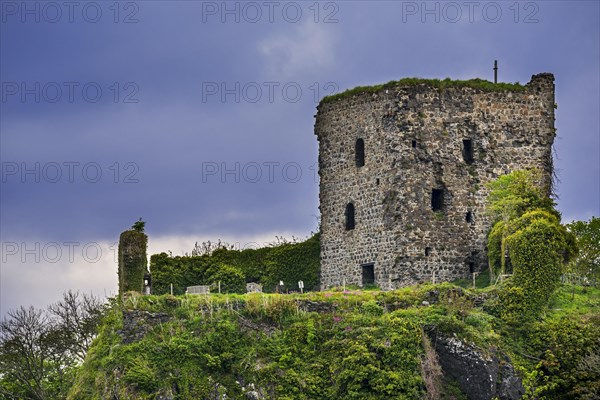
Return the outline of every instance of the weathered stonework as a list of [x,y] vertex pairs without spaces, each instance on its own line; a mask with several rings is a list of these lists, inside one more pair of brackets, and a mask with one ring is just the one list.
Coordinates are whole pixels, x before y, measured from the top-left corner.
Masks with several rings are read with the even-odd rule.
[[[374,282],[384,290],[430,280],[444,281],[471,276],[470,272],[482,270],[487,264],[485,245],[490,222],[484,213],[488,182],[511,171],[536,167],[542,171],[549,191],[552,174],[552,146],[554,139],[554,76],[545,72],[534,76],[522,90],[503,89],[493,90],[466,86],[438,88],[427,82],[408,85],[399,85],[374,92],[364,92],[320,103],[314,129],[319,141],[320,206],[321,214],[321,288],[349,284],[363,285],[371,273],[367,264],[373,264]],[[432,209],[432,189],[442,190],[442,203],[439,212]],[[350,202],[354,208],[355,229],[347,229],[346,212]],[[356,157],[358,139],[364,141],[364,166]],[[472,146],[472,161],[469,152],[469,139]]]

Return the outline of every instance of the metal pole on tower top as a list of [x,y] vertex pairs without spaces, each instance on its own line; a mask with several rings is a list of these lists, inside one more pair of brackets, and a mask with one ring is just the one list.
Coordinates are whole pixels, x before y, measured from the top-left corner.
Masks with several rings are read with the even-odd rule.
[[498,64],[497,60],[494,60],[494,83],[497,83],[498,71]]

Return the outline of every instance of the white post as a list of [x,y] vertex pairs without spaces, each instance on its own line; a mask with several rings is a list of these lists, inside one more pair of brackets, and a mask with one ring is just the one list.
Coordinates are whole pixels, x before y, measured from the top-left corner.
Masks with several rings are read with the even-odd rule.
[[173,285],[171,282],[170,287],[170,294],[173,295]]
[[345,287],[346,285],[346,280],[344,276],[343,281],[343,291],[347,290],[346,289]]
[[433,271],[432,274],[432,283],[435,284],[436,284],[436,280],[435,271]]
[[218,293],[221,294],[221,281],[218,281]]

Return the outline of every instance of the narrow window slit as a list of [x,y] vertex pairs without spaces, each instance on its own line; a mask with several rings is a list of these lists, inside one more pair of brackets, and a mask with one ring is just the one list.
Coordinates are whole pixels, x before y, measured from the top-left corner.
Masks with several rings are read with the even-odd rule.
[[348,203],[346,207],[345,214],[345,229],[348,230],[353,230],[355,227],[355,211],[354,206],[352,203]]
[[441,211],[443,207],[443,189],[432,189],[431,204],[432,210],[435,211]]
[[356,167],[361,167],[365,165],[365,152],[364,141],[362,138],[358,138],[356,142],[355,147],[355,157]]
[[472,164],[474,160],[473,149],[473,143],[471,139],[463,139],[463,157],[464,161],[468,164]]

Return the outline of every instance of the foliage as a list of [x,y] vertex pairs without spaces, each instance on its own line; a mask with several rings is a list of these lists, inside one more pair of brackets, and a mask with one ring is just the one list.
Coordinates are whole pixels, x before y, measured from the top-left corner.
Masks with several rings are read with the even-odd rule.
[[[253,294],[236,295],[184,296],[175,309],[167,306],[167,296],[142,296],[134,303],[125,302],[122,306],[155,312],[166,312],[173,318],[168,322],[154,327],[142,340],[127,344],[122,343],[118,333],[121,328],[120,315],[114,312],[102,329],[100,337],[83,366],[70,395],[71,399],[100,399],[108,393],[118,393],[119,398],[130,399],[154,398],[160,393],[170,393],[174,398],[183,399],[207,398],[216,391],[225,392],[229,398],[243,398],[242,386],[251,386],[266,397],[287,399],[392,398],[419,398],[423,392],[420,364],[422,355],[422,331],[417,317],[410,318],[386,312],[373,298],[373,292],[363,307],[353,301],[347,301],[348,312],[339,318],[335,314],[300,311],[296,302],[305,296]],[[314,293],[316,300],[321,293]]]
[[142,231],[134,230],[129,230],[121,233],[119,242],[118,253],[118,260],[119,266],[118,270],[119,284],[119,295],[129,291],[136,291],[141,293],[143,291],[144,275],[147,270],[147,243],[148,237]]
[[[226,268],[229,274],[234,268],[237,282],[232,288],[226,288],[230,292],[244,292],[246,282],[257,282],[263,285],[264,291],[274,291],[281,279],[285,284],[285,289],[298,290],[298,281],[303,280],[306,290],[318,289],[319,284],[320,252],[319,234],[315,234],[306,240],[298,243],[282,241],[277,245],[255,249],[235,250],[226,245],[209,245],[197,246],[193,254],[202,254],[189,256],[170,256],[165,253],[152,255],[150,259],[150,267],[153,279],[153,292],[159,294],[168,293],[172,283],[175,294],[183,294],[186,287],[202,284],[216,284],[219,279],[219,268]],[[241,286],[238,271],[243,278],[243,283]]]
[[8,399],[63,399],[73,382],[77,366],[83,361],[95,335],[97,327],[105,308],[96,298],[68,291],[64,294],[63,299],[45,310],[22,307],[16,310],[11,310],[0,324],[0,397]]
[[462,87],[467,87],[490,92],[497,91],[521,91],[525,90],[525,86],[515,83],[495,83],[477,78],[468,80],[454,80],[447,78],[443,80],[437,79],[411,78],[404,78],[397,81],[391,81],[384,84],[369,86],[360,86],[347,90],[343,92],[324,97],[319,104],[325,104],[340,99],[346,98],[363,93],[376,93],[388,89],[393,89],[397,87],[401,87],[421,85],[425,85],[433,87],[439,90],[443,90],[447,88]]
[[489,184],[488,212],[496,222],[488,235],[488,256],[491,274],[503,275],[512,272],[512,279],[501,287],[498,294],[498,302],[495,306],[497,312],[506,322],[520,323],[542,312],[558,286],[566,265],[576,254],[575,236],[560,224],[560,214],[554,208],[554,201],[546,195],[540,172],[536,170],[517,171],[499,178]]
[[141,220],[143,219],[141,218],[133,224],[131,229],[141,233],[143,233],[145,228],[145,221]]
[[487,210],[495,222],[500,220],[507,221],[519,217],[529,210],[540,209],[552,213],[559,217],[559,214],[554,210],[555,204],[553,200],[549,197],[549,189],[543,180],[541,172],[536,169],[529,170],[518,170],[506,175],[501,176],[487,185],[490,192],[487,198]]
[[570,271],[586,278],[596,286],[600,280],[600,217],[593,217],[588,221],[575,221],[567,225],[568,230],[573,233],[576,238],[577,245],[579,252],[576,258],[570,263],[569,268]]
[[[422,333],[427,328],[451,336],[487,351],[507,353],[521,374],[531,399],[594,398],[598,392],[598,324],[599,288],[579,288],[575,300],[568,300],[570,288],[560,288],[551,305],[569,310],[549,310],[537,321],[530,321],[521,329],[475,306],[473,298],[484,295],[492,298],[495,294],[522,295],[524,289],[514,286],[513,292],[492,288],[473,291],[445,283],[438,285],[421,285],[388,292],[361,291],[315,292],[302,295],[263,294],[191,296],[133,296],[109,312],[70,393],[69,399],[151,399],[168,397],[178,399],[214,398],[225,393],[230,398],[246,398],[247,391],[254,391],[266,398],[295,399],[336,399],[345,398],[368,399],[421,399],[425,397],[454,399],[464,398],[457,385],[443,378],[436,360],[435,348]],[[133,310],[156,315],[161,312],[169,316],[169,321],[150,328],[145,336],[128,343],[123,342],[123,313]],[[308,305],[318,311],[304,309]],[[514,302],[516,308],[524,302]]]
[[[558,286],[566,262],[574,256],[575,250],[573,235],[568,232],[565,227],[559,224],[559,218],[553,213],[540,209],[536,209],[525,213],[518,218],[506,222],[500,221],[493,227],[488,238],[488,255],[491,267],[500,272],[501,256],[508,249],[508,263],[504,271],[513,273],[513,278],[500,287],[499,294],[498,314],[507,321],[518,323],[541,312],[550,299],[551,295]],[[505,235],[504,241],[501,235]]]
[[245,292],[245,280],[243,272],[240,269],[230,265],[220,264],[219,265],[213,266],[208,269],[207,273],[209,281],[219,284],[221,292],[226,293],[241,293]]
[[514,272],[513,281],[516,286],[523,288],[526,301],[532,309],[538,310],[548,302],[552,294],[559,285],[564,263],[564,254],[566,246],[564,233],[561,226],[543,219],[538,219],[506,238],[509,249],[510,260],[514,266]]
[[600,356],[600,332],[597,328],[600,323],[600,318],[597,314],[588,318],[578,319],[567,317],[546,320],[535,323],[528,334],[527,348],[528,352],[539,356],[539,360],[529,374],[529,398],[563,399],[572,398],[592,399],[600,397],[600,371],[594,361]]
[[[486,210],[494,222],[491,230],[488,235],[488,257],[490,269],[490,278],[494,280],[496,275],[501,275],[511,272],[511,266],[506,264],[507,249],[506,244],[506,239],[509,235],[522,227],[530,220],[540,218],[546,218],[558,224],[560,220],[560,214],[554,209],[555,203],[548,195],[549,190],[544,184],[540,170],[535,169],[530,170],[519,170],[500,177],[487,185],[490,192],[486,200],[487,204]],[[536,211],[514,224],[515,220],[532,211]]]

